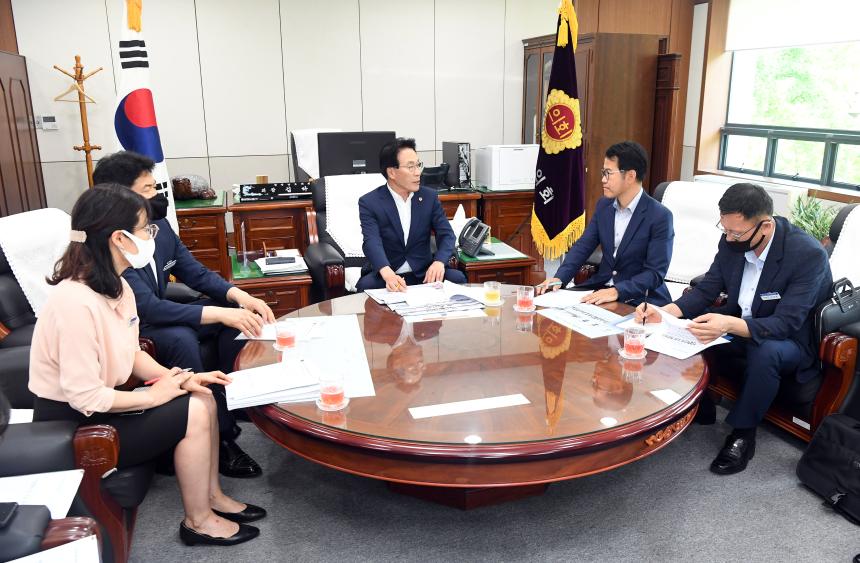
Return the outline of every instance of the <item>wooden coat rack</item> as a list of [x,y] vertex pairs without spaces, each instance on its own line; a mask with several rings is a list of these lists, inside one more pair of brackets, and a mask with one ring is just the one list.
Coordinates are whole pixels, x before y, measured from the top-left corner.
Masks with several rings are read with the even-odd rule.
[[[101,150],[102,146],[90,144],[86,106],[87,103],[97,103],[92,98],[87,95],[84,90],[84,81],[104,68],[102,66],[89,73],[84,74],[80,56],[75,54],[75,60],[74,73],[65,70],[54,64],[54,68],[73,79],[74,83],[66,90],[54,98],[55,101],[71,102],[75,102],[79,103],[82,130],[83,136],[83,145],[72,147],[76,150],[85,152],[88,179],[89,186],[93,187],[93,167],[91,151],[96,150]],[[77,93],[76,99],[67,99],[65,96],[73,92]]]

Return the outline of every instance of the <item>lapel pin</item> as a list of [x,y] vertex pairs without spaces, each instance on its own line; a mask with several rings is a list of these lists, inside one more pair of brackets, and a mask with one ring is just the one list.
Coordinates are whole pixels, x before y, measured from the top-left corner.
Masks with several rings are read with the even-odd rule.
[[423,197],[419,197],[418,200],[420,202],[424,201],[423,200]]

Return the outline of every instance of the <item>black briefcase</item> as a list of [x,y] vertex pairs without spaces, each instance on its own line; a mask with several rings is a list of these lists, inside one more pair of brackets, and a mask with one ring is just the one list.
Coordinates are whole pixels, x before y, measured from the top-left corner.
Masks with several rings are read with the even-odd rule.
[[803,484],[824,498],[824,504],[830,506],[851,522],[860,525],[860,422],[844,414],[834,414],[825,417],[797,466],[797,476]]

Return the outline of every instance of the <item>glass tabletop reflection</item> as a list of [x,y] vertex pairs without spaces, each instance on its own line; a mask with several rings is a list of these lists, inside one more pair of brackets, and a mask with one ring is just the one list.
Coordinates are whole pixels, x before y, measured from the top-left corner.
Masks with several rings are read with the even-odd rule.
[[[360,293],[306,307],[284,318],[356,314],[360,326],[376,396],[353,398],[344,410],[336,412],[319,411],[314,402],[276,405],[279,409],[311,424],[374,438],[430,444],[513,444],[572,438],[624,427],[660,412],[691,394],[701,384],[704,363],[698,355],[684,361],[650,351],[644,360],[626,360],[619,356],[623,335],[589,339],[537,313],[518,313],[514,309],[516,286],[503,286],[503,305],[484,309],[485,317],[406,323],[400,316]],[[513,395],[523,394],[528,404],[416,419],[409,413],[410,408]],[[237,368],[242,369],[277,362],[280,355],[268,341],[250,341],[239,356]],[[623,316],[633,311],[631,306],[615,303],[605,307]],[[331,353],[337,354],[337,343],[332,344]]]

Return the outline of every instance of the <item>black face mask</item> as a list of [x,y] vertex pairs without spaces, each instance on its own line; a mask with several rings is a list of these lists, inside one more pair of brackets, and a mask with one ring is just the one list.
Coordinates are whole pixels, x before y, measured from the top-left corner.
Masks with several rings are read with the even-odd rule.
[[163,194],[158,194],[149,199],[150,212],[149,219],[152,221],[163,220],[166,216],[169,204],[167,197]]
[[754,250],[760,246],[767,236],[762,235],[758,242],[753,245],[752,242],[761,227],[766,221],[761,221],[756,227],[749,239],[742,241],[734,241],[726,240],[726,243],[731,251],[738,253],[743,253]]

